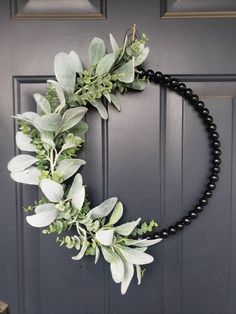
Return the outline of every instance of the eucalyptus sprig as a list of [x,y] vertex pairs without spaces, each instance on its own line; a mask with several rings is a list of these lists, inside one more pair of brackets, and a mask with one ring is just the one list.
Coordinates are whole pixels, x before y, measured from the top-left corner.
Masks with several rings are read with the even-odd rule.
[[117,283],[121,283],[121,293],[125,294],[136,269],[139,284],[143,273],[141,266],[153,262],[153,257],[146,253],[148,246],[159,243],[161,238],[153,240],[145,239],[144,235],[158,225],[155,221],[141,223],[141,217],[134,221],[119,224],[124,210],[122,203],[115,197],[111,197],[95,207],[91,208],[81,174],[77,171],[87,162],[77,157],[84,142],[84,135],[88,130],[88,125],[82,120],[91,107],[95,108],[104,120],[108,118],[108,114],[105,104],[113,104],[117,110],[121,110],[120,100],[117,94],[126,92],[130,89],[143,90],[147,82],[145,78],[140,78],[138,68],[148,56],[149,48],[145,46],[147,39],[145,35],[137,39],[134,29],[131,40],[127,35],[121,48],[110,33],[111,52],[107,53],[104,41],[96,37],[91,41],[88,52],[90,63],[89,68],[84,69],[78,54],[72,50],[69,54],[62,52],[57,54],[54,61],[54,68],[56,80],[48,80],[47,89],[45,96],[35,92],[34,99],[37,105],[37,112],[27,112],[19,114],[13,117],[19,122],[19,129],[16,134],[16,145],[23,153],[16,156],[8,163],[8,168],[14,181],[21,183],[39,186],[44,195],[43,199],[25,208],[27,213],[26,220],[33,227],[43,228],[43,234],[57,233],[57,243],[69,249],[78,250],[72,260],[79,260],[86,255],[94,255],[96,264],[101,254],[109,264],[113,280]]

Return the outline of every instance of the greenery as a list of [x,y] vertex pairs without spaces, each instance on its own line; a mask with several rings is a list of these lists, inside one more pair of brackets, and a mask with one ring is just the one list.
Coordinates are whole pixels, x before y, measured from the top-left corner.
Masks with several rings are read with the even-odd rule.
[[77,53],[72,51],[68,54],[62,52],[56,55],[54,62],[55,75],[57,80],[48,80],[46,95],[35,93],[34,98],[37,105],[37,112],[26,112],[15,116],[19,124],[19,129],[16,134],[16,143],[19,149],[24,152],[14,157],[8,164],[8,168],[14,181],[21,183],[39,186],[44,196],[40,201],[25,208],[27,222],[34,227],[43,228],[43,234],[57,233],[57,243],[69,249],[75,249],[78,253],[71,259],[80,260],[85,255],[94,255],[96,264],[101,254],[109,264],[113,280],[117,283],[121,283],[121,293],[125,294],[136,269],[139,284],[144,271],[139,266],[153,262],[153,257],[146,253],[147,247],[160,242],[161,238],[153,240],[145,239],[144,235],[152,231],[158,224],[154,221],[141,223],[141,218],[131,222],[119,223],[124,211],[123,204],[115,197],[111,197],[95,207],[91,207],[82,177],[78,171],[87,162],[77,157],[84,142],[84,135],[88,130],[88,126],[82,119],[91,107],[95,108],[104,120],[108,118],[108,113],[104,103],[113,104],[118,111],[122,108],[117,94],[126,92],[130,89],[144,90],[147,80],[139,77],[138,67],[145,61],[150,49],[145,46],[147,39],[145,35],[140,38],[136,38],[134,30],[131,36],[126,37],[120,49],[114,37],[110,34],[110,41],[112,52],[106,53],[106,48],[103,40],[95,37],[91,42],[89,48],[89,57],[91,65],[88,69],[84,69]]

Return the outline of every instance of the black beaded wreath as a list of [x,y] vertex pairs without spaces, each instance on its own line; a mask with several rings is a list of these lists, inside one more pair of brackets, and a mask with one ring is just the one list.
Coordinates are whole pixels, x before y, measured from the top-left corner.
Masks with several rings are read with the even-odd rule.
[[178,231],[183,230],[185,226],[190,225],[198,216],[204,209],[207,205],[209,200],[212,196],[213,192],[216,187],[216,183],[219,179],[220,168],[221,160],[221,152],[220,148],[221,144],[219,140],[219,135],[217,131],[217,127],[212,116],[209,111],[206,107],[203,101],[200,100],[198,95],[193,93],[193,91],[191,88],[187,88],[186,84],[178,81],[178,79],[162,73],[158,71],[154,73],[154,71],[150,69],[146,70],[141,69],[140,72],[143,77],[147,77],[150,81],[160,85],[174,91],[186,99],[194,108],[198,113],[200,117],[203,121],[206,127],[210,140],[210,146],[212,150],[212,159],[211,164],[212,166],[208,181],[206,185],[206,188],[203,194],[193,208],[193,209],[188,212],[188,214],[174,224],[164,229],[159,232],[155,232],[149,235],[150,238],[155,238],[160,237],[165,239],[172,235],[176,234]]
[[[113,280],[117,283],[121,283],[121,293],[125,295],[135,271],[140,285],[144,271],[139,267],[151,263],[155,258],[146,252],[149,246],[156,244],[183,229],[193,221],[203,210],[216,187],[219,177],[221,158],[219,135],[216,131],[217,127],[203,101],[189,88],[182,82],[158,71],[139,69],[149,53],[149,48],[145,46],[147,39],[144,34],[140,37],[134,25],[131,34],[126,35],[122,48],[119,47],[114,37],[110,34],[111,53],[107,53],[104,41],[96,36],[91,42],[89,48],[90,67],[84,69],[78,54],[74,50],[69,53],[59,52],[54,59],[54,69],[56,80],[48,80],[47,91],[44,95],[37,93],[33,94],[37,107],[37,112],[25,112],[14,116],[19,124],[19,129],[16,134],[16,144],[19,149],[30,154],[21,153],[10,160],[8,166],[12,179],[19,183],[39,186],[44,197],[24,209],[28,214],[25,219],[32,226],[38,228],[46,228],[41,231],[45,234],[58,234],[57,243],[69,249],[76,249],[77,255],[71,258],[78,261],[86,255],[94,255],[96,264],[101,254],[109,264]],[[141,222],[141,218],[125,223],[120,223],[124,210],[123,204],[115,197],[111,197],[91,209],[86,186],[81,175],[77,170],[87,162],[77,157],[85,139],[84,135],[88,130],[88,125],[82,119],[91,107],[96,108],[102,119],[109,119],[106,105],[111,104],[115,106],[117,110],[121,110],[118,93],[122,94],[131,89],[142,91],[149,81],[174,91],[186,99],[196,110],[205,123],[210,138],[213,158],[211,171],[204,193],[192,210],[178,222],[158,232],[154,231],[158,224],[153,219],[150,223]]]

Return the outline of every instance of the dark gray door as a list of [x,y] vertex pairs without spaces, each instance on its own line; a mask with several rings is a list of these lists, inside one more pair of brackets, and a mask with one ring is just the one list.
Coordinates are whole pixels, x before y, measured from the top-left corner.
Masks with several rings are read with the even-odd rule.
[[[117,313],[138,314],[236,314],[236,160],[235,155],[236,117],[235,103],[236,89],[236,6],[233,0],[222,1],[163,0],[161,9],[158,1],[131,0],[127,1],[103,0],[74,1],[2,0],[0,4],[0,111],[1,178],[0,239],[0,298],[9,303],[13,314],[113,314]],[[94,35],[108,40],[109,31],[121,42],[126,31],[135,22],[140,30],[148,35],[151,51],[146,66],[174,75],[185,82],[201,96],[214,115],[221,134],[223,157],[221,178],[217,190],[207,209],[197,221],[180,233],[151,250],[157,261],[149,266],[141,286],[133,282],[126,296],[121,296],[119,289],[111,280],[108,267],[101,262],[95,266],[90,258],[77,262],[70,260],[71,252],[55,245],[55,237],[44,236],[25,223],[22,207],[37,198],[37,191],[29,187],[15,186],[10,179],[6,166],[8,161],[14,154],[12,113],[34,109],[32,93],[44,88],[47,78],[53,74],[53,59],[56,52],[75,50],[86,60],[88,44]],[[109,122],[102,122],[95,112],[89,113],[87,118],[90,125],[86,149],[87,166],[83,172],[94,205],[109,195],[117,195],[126,205],[126,218],[141,217],[146,220],[156,217],[162,228],[174,222],[190,209],[203,190],[209,165],[209,148],[203,125],[192,108],[177,95],[150,84],[143,93],[126,95],[122,99],[122,112],[118,113],[111,108]]]

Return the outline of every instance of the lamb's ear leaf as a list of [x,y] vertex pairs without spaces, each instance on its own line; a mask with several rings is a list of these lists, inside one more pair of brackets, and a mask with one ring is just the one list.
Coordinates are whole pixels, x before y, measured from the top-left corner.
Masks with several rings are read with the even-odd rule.
[[58,101],[59,99],[60,104],[55,110],[55,112],[59,112],[65,107],[66,103],[65,97],[63,89],[60,84],[56,81],[52,80],[48,80],[47,83],[52,86],[55,90],[57,95]]
[[25,170],[27,168],[28,168],[34,164],[38,161],[38,159],[30,155],[25,154],[21,154],[12,158],[9,162],[7,167],[9,171],[13,172],[17,172]]
[[72,257],[73,260],[78,260],[82,259],[86,251],[87,247],[87,235],[86,231],[82,228],[78,226],[77,225],[77,230],[80,235],[80,239],[82,243],[82,246],[80,251],[77,256]]
[[99,61],[99,62],[96,69],[96,75],[101,76],[109,72],[111,68],[115,61],[115,57],[113,53],[111,53],[106,55]]
[[84,116],[88,110],[87,108],[83,107],[78,107],[80,108],[75,108],[69,109],[65,112],[62,118],[62,121],[60,129],[59,128],[58,133],[61,133],[66,131],[77,125],[81,120]]
[[116,60],[119,55],[120,50],[118,45],[115,39],[111,33],[110,36],[110,40],[111,46]]
[[100,229],[102,230],[98,230],[95,235],[96,240],[101,244],[106,246],[110,246],[112,244],[113,240],[114,230],[112,229],[104,230]]
[[150,239],[152,240],[144,239],[139,239],[141,240],[135,239],[125,239],[125,244],[127,245],[141,247],[146,247],[154,245],[162,241],[162,238],[157,238],[159,239]]
[[110,94],[111,102],[116,108],[119,112],[121,109],[120,101],[119,100],[114,94]]
[[76,72],[79,73],[79,74],[83,72],[83,69],[81,61],[78,54],[74,51],[71,51],[69,54],[70,58],[71,57],[73,64],[73,66]]
[[11,178],[15,181],[19,183],[27,184],[32,185],[37,185],[39,184],[39,180],[40,172],[36,167],[30,167],[22,171],[15,172],[11,172]]
[[82,207],[85,199],[85,187],[83,186],[77,194],[73,196],[72,200],[71,204],[72,203],[73,208],[78,209],[76,210],[81,210]]
[[46,114],[51,113],[51,107],[49,102],[45,97],[38,93],[35,93],[33,96],[37,105],[38,105],[41,111]]
[[129,286],[133,277],[134,273],[134,267],[132,263],[127,261],[125,258],[122,258],[124,265],[124,277],[121,283],[121,292],[123,296],[126,293]]
[[32,139],[27,135],[20,131],[19,130],[16,134],[16,144],[19,149],[23,151],[34,152],[36,151],[36,149],[35,145],[31,143]]
[[123,204],[120,202],[118,202],[115,207],[110,218],[109,223],[110,225],[114,225],[115,224],[119,221],[123,214]]
[[146,253],[140,251],[140,250],[127,247],[122,246],[124,247],[119,247],[119,249],[122,255],[127,261],[133,264],[142,265],[148,264],[152,262],[153,262],[154,258],[150,255]]
[[112,276],[113,279],[115,283],[120,283],[124,280],[125,270],[124,264],[121,258],[118,254],[114,253],[115,257],[115,261],[114,262],[110,264],[110,268]]
[[145,47],[139,55],[135,58],[134,65],[137,66],[141,65],[145,60],[147,57],[149,53],[149,47]]
[[96,264],[98,262],[100,255],[100,251],[98,247],[99,246],[96,246],[95,259],[94,263]]
[[71,199],[78,193],[79,193],[82,187],[83,181],[81,174],[78,173],[74,178],[73,182],[71,186],[68,194],[67,199]]
[[[34,227],[39,227],[37,228],[44,227],[45,227],[49,225],[56,219],[58,212],[58,210],[54,207],[43,210],[33,215],[29,216],[26,217],[26,221],[31,225]],[[47,205],[49,204],[44,204]]]
[[76,75],[76,71],[73,66],[73,62],[71,58],[68,54],[61,52],[55,56],[54,63],[54,69],[57,80],[67,94],[74,94]]
[[43,179],[41,182],[40,186],[42,191],[49,201],[56,203],[60,201],[63,198],[64,192],[62,185],[50,179]]
[[78,159],[65,159],[61,161],[60,161],[56,170],[56,172],[57,172],[63,176],[63,180],[67,180],[69,178],[78,171],[79,168],[86,163],[84,160]]
[[100,218],[102,218],[108,216],[113,209],[115,205],[117,202],[117,197],[113,197],[106,200],[96,207],[90,210],[91,218],[94,220]]
[[85,134],[88,131],[89,127],[87,123],[83,121],[80,121],[79,123],[70,130],[70,132],[77,136],[81,136]]
[[54,113],[50,113],[38,117],[33,120],[33,124],[40,132],[40,130],[47,131],[52,131],[50,132],[56,131],[58,130],[61,124],[62,119],[60,114]]
[[134,57],[133,59],[122,65],[116,70],[112,73],[112,77],[113,76],[119,81],[126,83],[132,83],[134,80]]
[[102,119],[107,120],[108,118],[108,113],[105,107],[101,101],[96,101],[90,104],[95,107],[102,118]]
[[54,137],[54,136],[53,132],[47,131],[40,131],[41,141],[44,142],[42,143],[47,145],[50,146],[46,148],[48,148],[53,147],[51,148],[55,148]]
[[28,122],[26,123],[32,124],[34,119],[40,117],[37,113],[33,112],[25,112],[21,114],[17,114],[16,116],[11,116],[14,118],[18,120]]
[[105,54],[105,50],[106,50],[104,42],[102,39],[96,37],[94,38],[93,38],[90,44],[89,49],[89,58],[91,65],[97,65],[98,63]]
[[135,221],[125,223],[116,227],[115,228],[115,232],[124,236],[127,236],[131,234],[135,228],[139,223],[141,219],[142,218],[140,218]]
[[135,265],[136,269],[137,278],[138,282],[138,286],[139,285],[141,284],[142,276],[141,267],[139,265]]

